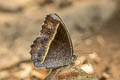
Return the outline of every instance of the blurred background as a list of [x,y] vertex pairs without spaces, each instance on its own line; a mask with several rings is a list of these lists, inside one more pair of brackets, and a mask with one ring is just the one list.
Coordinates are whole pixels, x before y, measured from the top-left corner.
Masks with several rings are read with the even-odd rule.
[[[30,57],[31,57],[29,53],[30,49],[30,46],[35,38],[40,35],[41,26],[46,15],[50,13],[56,13],[61,17],[67,28],[71,36],[74,48],[74,53],[79,57],[77,58],[84,57],[87,61],[88,57],[90,58],[89,63],[92,64],[93,72],[96,76],[98,76],[100,80],[120,80],[120,26],[120,1],[118,0],[64,0],[0,0],[0,80],[39,80],[44,79],[48,72],[48,70],[44,69],[36,69],[33,65],[30,59]],[[92,54],[92,58],[91,56],[90,54]]]

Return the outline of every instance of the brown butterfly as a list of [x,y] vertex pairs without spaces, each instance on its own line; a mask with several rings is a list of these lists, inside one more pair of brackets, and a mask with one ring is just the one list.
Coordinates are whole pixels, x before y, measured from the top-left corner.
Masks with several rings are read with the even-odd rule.
[[44,24],[43,23],[42,28],[40,36],[36,38],[31,47],[31,51],[30,52],[32,61],[33,61],[35,66],[37,67],[44,68],[56,68],[67,65],[71,64],[76,58],[77,57],[73,55],[73,48],[71,39],[69,34],[67,30],[65,25],[58,15],[54,13],[47,15],[45,19]]

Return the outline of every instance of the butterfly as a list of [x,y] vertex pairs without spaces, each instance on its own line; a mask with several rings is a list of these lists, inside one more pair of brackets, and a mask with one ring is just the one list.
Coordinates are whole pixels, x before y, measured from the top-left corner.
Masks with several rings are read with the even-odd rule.
[[45,68],[52,69],[68,65],[72,63],[76,58],[75,54],[74,56],[73,53],[73,47],[71,39],[69,34],[65,25],[59,16],[55,13],[50,13],[52,14],[48,14],[45,18],[40,35],[34,40],[32,46],[31,44],[31,49],[30,53],[31,55],[31,59],[33,62],[35,66],[36,67],[41,68]]

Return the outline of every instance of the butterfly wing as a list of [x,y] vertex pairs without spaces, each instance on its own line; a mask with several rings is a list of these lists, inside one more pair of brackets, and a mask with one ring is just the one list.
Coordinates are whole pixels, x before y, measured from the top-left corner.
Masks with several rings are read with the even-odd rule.
[[[32,46],[31,52],[30,52],[32,55],[32,59],[36,67],[51,68],[55,68],[70,64],[72,60],[73,54],[73,48],[69,33],[68,32],[65,25],[64,24],[60,18],[57,14],[48,14],[46,18],[42,27],[41,33],[41,37],[38,37],[34,42]],[[36,46],[38,47],[35,47]],[[34,49],[35,48],[37,49]]]

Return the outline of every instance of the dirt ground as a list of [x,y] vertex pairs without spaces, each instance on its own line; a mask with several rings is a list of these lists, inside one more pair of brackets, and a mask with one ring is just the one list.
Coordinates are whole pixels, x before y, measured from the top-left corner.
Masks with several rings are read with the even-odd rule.
[[78,59],[84,58],[82,65],[86,62],[92,65],[93,70],[92,74],[96,75],[100,80],[120,80],[120,26],[120,5],[119,7],[120,1],[118,0],[99,0],[101,1],[95,0],[42,0],[1,0],[0,3],[0,48],[0,80],[41,80],[45,78],[46,77],[49,70],[43,69],[38,69],[34,67],[30,59],[30,57],[31,57],[29,53],[30,49],[30,46],[35,38],[40,34],[41,27],[43,20],[47,14],[52,13],[57,13],[62,19],[70,33],[74,48],[74,54],[77,55]]

